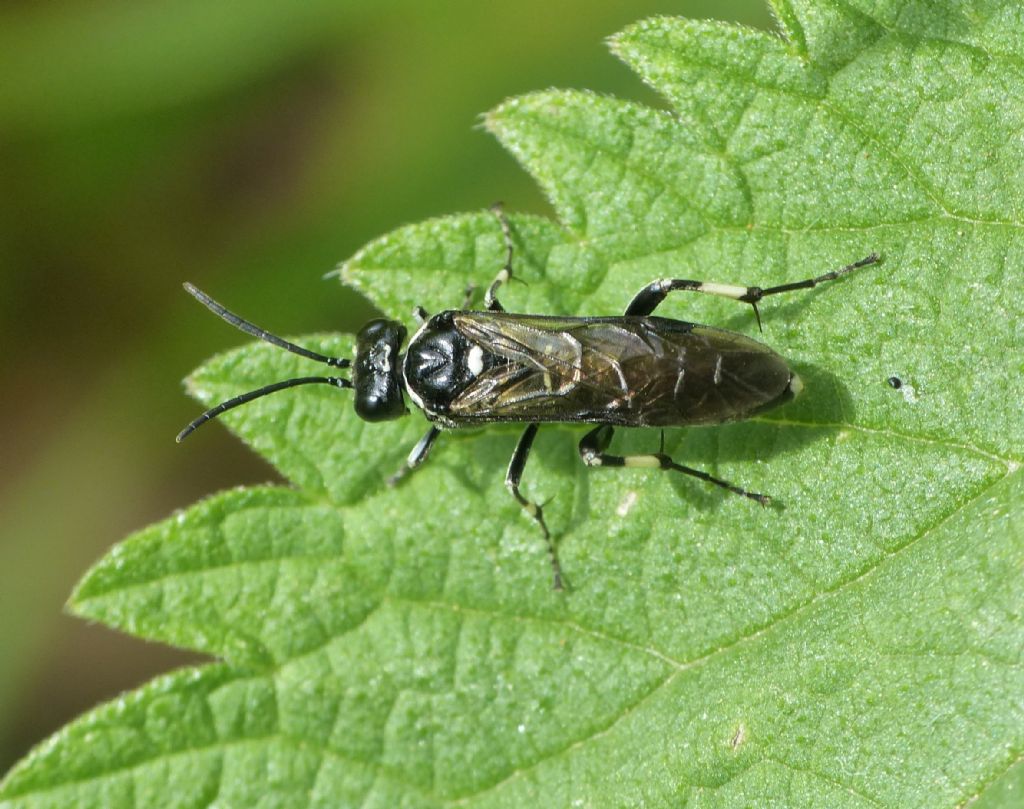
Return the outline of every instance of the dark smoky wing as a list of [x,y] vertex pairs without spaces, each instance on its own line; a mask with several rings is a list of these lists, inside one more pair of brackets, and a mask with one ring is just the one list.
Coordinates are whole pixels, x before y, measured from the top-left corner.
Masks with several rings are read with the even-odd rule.
[[623,407],[630,398],[629,382],[623,369],[623,362],[631,363],[658,350],[636,320],[621,318],[560,318],[488,313],[457,313],[454,324],[466,338],[501,360],[478,377],[452,404],[450,412],[460,418],[502,420],[577,421],[600,420],[611,410]]
[[449,412],[454,417],[469,420],[565,420],[567,416],[563,394],[581,372],[582,346],[565,328],[579,323],[579,319],[515,316],[502,313],[461,313],[454,314],[454,325],[471,343],[482,348],[491,357],[485,369],[450,405]]
[[743,335],[712,327],[655,317],[560,318],[499,313],[455,313],[455,325],[473,344],[481,346],[491,359],[484,371],[453,401],[450,414],[463,421],[579,421],[639,426],[676,426],[718,423],[747,417],[783,395],[791,375],[783,360],[765,346]]
[[449,415],[468,421],[511,421],[528,420],[536,414],[546,412],[554,406],[553,397],[544,385],[543,372],[516,364],[509,364],[488,369],[455,398],[449,406]]
[[542,371],[547,370],[562,374],[570,374],[579,367],[581,346],[571,333],[571,329],[586,320],[578,318],[558,318],[490,313],[460,312],[453,315],[453,324],[470,342],[505,360]]

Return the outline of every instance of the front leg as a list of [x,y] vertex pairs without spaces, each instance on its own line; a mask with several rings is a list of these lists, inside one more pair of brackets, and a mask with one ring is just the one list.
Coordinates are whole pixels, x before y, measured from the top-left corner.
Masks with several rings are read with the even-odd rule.
[[521,477],[539,425],[535,423],[527,427],[520,438],[509,465],[505,483],[509,491],[528,515],[537,521],[543,533],[549,553],[553,574],[553,587],[557,590],[563,589],[562,574],[555,547],[544,519],[542,506],[526,499],[519,491]]
[[441,429],[435,426],[431,426],[427,433],[418,441],[401,467],[387,479],[387,485],[393,487],[425,461],[433,444],[441,433]]
[[512,263],[514,248],[509,221],[505,215],[501,203],[496,203],[491,209],[497,218],[501,228],[505,251],[505,260],[503,266],[485,292],[484,301],[487,311],[503,312],[504,308],[497,299],[497,291],[502,285],[510,280],[513,274]]

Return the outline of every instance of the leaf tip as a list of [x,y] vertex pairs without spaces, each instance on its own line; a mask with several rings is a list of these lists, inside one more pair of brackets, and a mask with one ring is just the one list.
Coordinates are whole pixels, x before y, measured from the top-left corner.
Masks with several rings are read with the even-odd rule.
[[768,0],[768,7],[775,21],[779,36],[787,43],[803,58],[807,58],[808,50],[804,31],[796,13],[790,5],[789,0]]
[[678,22],[680,18],[664,15],[657,15],[639,20],[629,24],[621,30],[607,37],[606,41],[613,52],[617,53],[617,49],[634,42],[653,29],[658,29],[666,20]]
[[480,116],[479,126],[498,138],[503,130],[503,118],[511,112],[517,105],[518,98],[513,97],[505,100],[495,107]]
[[91,592],[87,573],[86,578],[79,582],[66,601],[63,607],[65,614],[90,622],[105,623],[102,611],[98,606],[103,599],[93,597],[99,594]]
[[554,91],[541,91],[508,98],[482,116],[481,124],[485,130],[495,137],[516,155],[517,133],[522,125],[522,119],[527,118],[543,106],[545,99],[549,99]]
[[662,36],[665,25],[685,23],[686,19],[665,15],[659,15],[640,20],[627,26],[620,31],[610,36],[606,40],[609,49],[612,54],[632,69],[636,69],[638,63],[642,61],[642,55],[645,41]]
[[64,610],[69,614],[89,620],[102,620],[102,616],[96,610],[97,600],[109,592],[110,576],[125,567],[125,552],[124,543],[114,545],[107,554],[92,565],[75,585],[64,606]]

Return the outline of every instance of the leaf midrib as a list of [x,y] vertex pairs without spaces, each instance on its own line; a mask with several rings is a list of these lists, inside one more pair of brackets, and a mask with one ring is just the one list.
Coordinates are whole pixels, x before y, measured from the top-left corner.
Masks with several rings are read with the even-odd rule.
[[1024,463],[1024,454],[1020,457],[1005,457],[999,454],[993,449],[986,449],[971,443],[951,441],[947,436],[935,436],[895,430],[890,428],[856,424],[848,422],[807,422],[791,419],[777,418],[768,415],[752,417],[748,422],[788,428],[846,430],[876,436],[881,436],[899,440],[918,443],[971,453],[982,459],[1001,464],[1006,467],[1007,475],[1017,471]]
[[[890,550],[883,550],[878,558],[850,576],[773,616],[770,620],[699,656],[688,660],[674,658],[651,646],[638,644],[571,620],[531,615],[522,615],[462,605],[453,601],[420,600],[387,594],[355,624],[339,634],[326,634],[323,642],[265,669],[256,676],[274,679],[287,666],[320,653],[324,648],[359,629],[386,604],[417,608],[438,609],[500,621],[550,626],[593,638],[632,653],[645,654],[670,667],[671,671],[624,710],[618,712],[601,728],[571,741],[556,752],[546,754],[472,793],[446,801],[415,786],[415,791],[439,802],[462,805],[524,775],[546,761],[580,747],[605,735],[686,672],[702,667],[768,637],[822,604],[841,595],[888,565],[964,511],[985,498],[995,486],[1002,485],[1021,471],[1018,463],[968,447],[962,447],[1007,465],[1007,473],[984,486],[970,498],[941,516],[902,544]],[[280,738],[342,760],[348,759],[330,747],[310,743],[279,732],[261,738]],[[220,742],[207,746],[221,748],[260,740],[254,737],[236,741]],[[381,762],[359,761],[360,765],[378,769],[389,777],[394,777]],[[353,507],[327,503],[343,516]],[[154,759],[147,759],[124,768],[130,770]],[[828,425],[798,423],[790,426],[820,427]],[[866,429],[850,425],[832,425],[853,429]],[[114,771],[106,771],[94,777],[109,775]],[[76,782],[66,782],[59,789]],[[200,748],[190,748],[189,752],[195,752]]]
[[[903,544],[888,551],[883,550],[880,558],[860,571],[772,618],[763,625],[701,656],[688,661],[677,661],[658,652],[658,657],[676,668],[671,674],[651,689],[625,711],[619,713],[600,731],[566,745],[560,755],[609,733],[616,725],[684,673],[704,665],[735,650],[748,646],[790,621],[794,621],[819,604],[838,597],[847,590],[865,580],[926,538],[962,512],[985,498],[993,488],[1006,482],[1015,475],[1020,474],[1019,470],[1004,475],[983,488],[972,497],[943,516]],[[496,789],[522,776],[546,760],[542,758],[532,764],[521,767],[497,782],[456,800],[452,805],[459,805]],[[646,647],[638,647],[649,654],[655,651]],[[502,613],[494,613],[494,617],[503,617]],[[851,788],[843,783],[843,789]]]
[[[750,420],[777,428],[850,430],[868,435],[878,435],[966,452],[1005,467],[1005,474],[986,485],[980,491],[900,545],[888,550],[879,546],[880,556],[861,570],[772,617],[769,621],[725,645],[690,660],[675,659],[659,651],[572,621],[489,611],[452,602],[412,600],[384,593],[381,599],[356,622],[339,635],[324,631],[324,640],[268,669],[274,671],[287,664],[317,653],[334,641],[357,630],[379,610],[384,603],[404,603],[433,608],[445,608],[462,613],[515,621],[548,624],[567,628],[622,647],[650,655],[680,671],[695,667],[708,659],[760,634],[820,600],[859,580],[897,553],[911,546],[1010,477],[1022,468],[1022,459],[1005,457],[970,444],[952,442],[947,439],[843,422],[808,422],[762,416]],[[249,559],[164,573],[159,576],[91,594],[74,605],[75,610],[86,617],[90,615],[88,603],[108,598],[114,594],[144,589],[180,578],[245,567],[273,567],[285,561],[315,561],[319,559],[336,559],[337,555],[301,553],[253,560]],[[343,520],[355,505],[333,502],[327,496],[307,497],[307,506],[333,509]],[[368,497],[387,491],[385,486],[371,488]],[[199,649],[204,653],[218,655],[224,650]],[[301,490],[289,489],[301,494]]]

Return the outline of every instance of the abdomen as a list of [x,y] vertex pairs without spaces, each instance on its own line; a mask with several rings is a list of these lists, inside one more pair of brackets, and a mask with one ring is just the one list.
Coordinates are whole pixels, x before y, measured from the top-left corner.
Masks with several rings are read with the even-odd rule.
[[[791,383],[794,377],[784,360],[768,347],[746,336],[726,330],[657,318],[645,318],[652,349],[649,354],[623,358],[620,364],[628,385],[636,394],[630,407],[638,423],[648,426],[665,426],[711,424],[744,419],[789,400],[793,394]],[[601,420],[595,412],[593,421]]]

